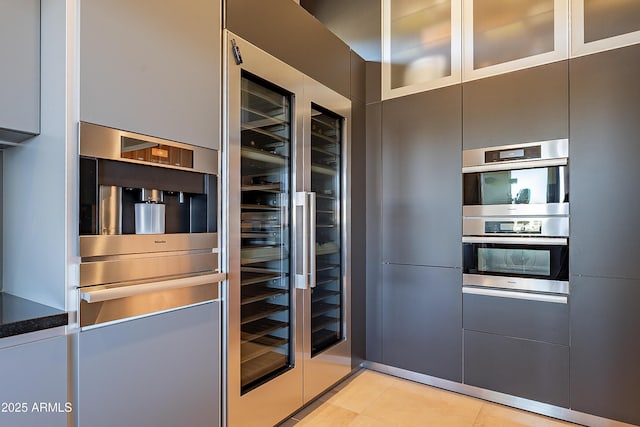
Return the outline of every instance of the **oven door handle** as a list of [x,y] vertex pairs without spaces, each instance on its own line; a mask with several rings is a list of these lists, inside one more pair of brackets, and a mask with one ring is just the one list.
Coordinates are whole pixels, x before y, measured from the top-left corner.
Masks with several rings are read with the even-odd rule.
[[463,287],[463,294],[469,294],[487,296],[504,298],[519,299],[542,302],[546,302],[564,304],[568,304],[568,297],[566,296],[519,292],[491,289],[476,288],[468,287]]
[[488,243],[522,245],[543,245],[566,246],[569,239],[563,238],[526,237],[504,237],[482,236],[463,236],[462,241],[464,243],[475,243],[479,244]]
[[498,162],[475,166],[466,166],[462,168],[462,173],[472,173],[496,171],[537,168],[559,166],[566,166],[568,162],[567,158],[555,158],[557,159],[541,160],[515,161],[508,163]]
[[226,280],[227,276],[226,273],[213,273],[202,275],[168,280],[158,281],[140,284],[98,289],[94,290],[81,290],[80,295],[81,299],[89,303],[94,303],[145,294],[155,292],[216,283]]

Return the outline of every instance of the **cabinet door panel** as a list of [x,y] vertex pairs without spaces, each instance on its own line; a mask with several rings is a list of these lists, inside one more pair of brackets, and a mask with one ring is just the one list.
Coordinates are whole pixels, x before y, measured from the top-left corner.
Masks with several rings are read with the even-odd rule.
[[466,330],[473,330],[527,339],[543,341],[565,345],[569,345],[569,306],[565,304],[486,296],[465,294],[463,298],[463,325]]
[[582,277],[572,277],[571,326],[571,407],[575,410],[621,421],[640,426],[640,407],[637,400],[640,387],[640,365],[637,358],[640,353],[640,312],[637,305],[640,300],[640,281]]
[[569,407],[569,347],[565,346],[486,333],[464,330],[464,383],[471,385],[563,407]]
[[564,61],[465,83],[463,85],[463,149],[482,148],[528,142],[568,138],[568,110],[569,106],[568,69],[568,62]]
[[[0,425],[5,426],[38,427],[44,426],[53,427],[67,427],[67,415],[66,410],[76,410],[67,406],[67,337],[63,336],[21,345],[0,350],[0,375],[2,382],[0,389],[0,401],[3,405],[0,415]],[[14,412],[3,406],[23,402],[27,404],[27,410],[22,412]],[[56,411],[47,411],[39,412],[32,406],[41,402],[55,406]]]
[[80,10],[80,120],[129,131],[211,148],[219,148],[221,64],[220,41],[221,30],[220,23],[221,4],[216,0],[171,0],[159,2],[150,0],[82,0]]
[[79,333],[79,393],[78,426],[107,427],[118,425],[172,427],[180,425],[197,426],[220,426],[219,416],[220,386],[219,332],[220,328],[219,303],[216,302],[103,327]]
[[568,57],[568,0],[494,0],[490,1],[476,0],[463,1],[464,35],[463,46],[465,58],[463,80],[471,80],[561,60]]
[[453,381],[460,382],[462,377],[461,298],[461,273],[460,269],[444,268],[434,268],[394,265],[384,265],[383,270],[383,303],[382,318],[384,318],[382,344],[383,363],[389,365]]
[[383,261],[391,263],[434,266],[461,267],[461,206],[462,200],[461,165],[461,86],[453,86],[384,102],[382,116],[382,233]]
[[635,227],[640,206],[637,187],[640,180],[640,169],[637,162],[640,157],[640,122],[636,114],[640,109],[640,86],[637,82],[640,71],[640,44],[575,59],[571,61],[571,106],[570,111],[571,133],[570,156],[571,206],[571,247],[570,262],[572,274],[596,276],[640,279],[640,265],[637,261],[637,243]]
[[2,61],[0,68],[0,141],[18,142],[36,134],[40,132],[39,114],[40,106],[40,0],[0,0],[0,57]]

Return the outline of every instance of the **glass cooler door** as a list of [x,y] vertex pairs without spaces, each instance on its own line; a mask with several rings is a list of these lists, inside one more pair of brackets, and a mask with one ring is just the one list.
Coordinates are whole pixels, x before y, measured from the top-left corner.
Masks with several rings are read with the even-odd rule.
[[290,262],[291,146],[291,100],[289,95],[278,88],[248,74],[243,74],[241,82],[241,203],[240,207],[241,223],[241,257],[240,264],[241,326],[241,390],[243,394],[285,371],[292,365],[292,299],[289,282]]
[[342,118],[312,103],[311,114],[311,188],[316,194],[316,240],[315,244],[316,262],[316,286],[311,289],[311,357],[343,339],[342,324],[343,310],[342,303],[343,299],[341,229],[341,186]]

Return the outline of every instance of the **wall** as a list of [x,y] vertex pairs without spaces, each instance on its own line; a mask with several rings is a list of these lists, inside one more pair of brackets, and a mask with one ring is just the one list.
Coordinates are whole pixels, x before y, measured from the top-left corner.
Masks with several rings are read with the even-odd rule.
[[377,0],[351,0],[346,2],[342,0],[301,0],[300,4],[308,11],[346,43],[366,61],[381,61],[381,2]]
[[17,147],[4,151],[4,182],[8,184],[4,189],[3,242],[4,250],[3,265],[3,287],[6,292],[65,310],[66,302],[66,263],[67,220],[70,216],[67,211],[67,197],[71,198],[73,194],[67,194],[67,102],[66,43],[67,5],[65,0],[51,0],[42,3],[41,21],[42,29],[41,62],[42,71],[41,94],[41,134]]
[[349,47],[297,4],[289,0],[227,0],[224,24],[227,29],[291,66],[320,82],[346,97],[350,97],[350,77],[351,59]]
[[3,268],[2,270],[3,262],[3,202],[3,151],[0,151],[0,292],[4,288],[2,287],[3,277]]

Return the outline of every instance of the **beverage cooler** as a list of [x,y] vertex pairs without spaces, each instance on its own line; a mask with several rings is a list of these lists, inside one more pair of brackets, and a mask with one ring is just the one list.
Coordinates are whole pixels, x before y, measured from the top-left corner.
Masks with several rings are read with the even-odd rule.
[[349,153],[350,101],[231,33],[227,33],[227,70],[226,165],[228,173],[228,248],[229,279],[227,293],[227,388],[228,426],[272,425],[283,419],[351,372],[349,250]]

